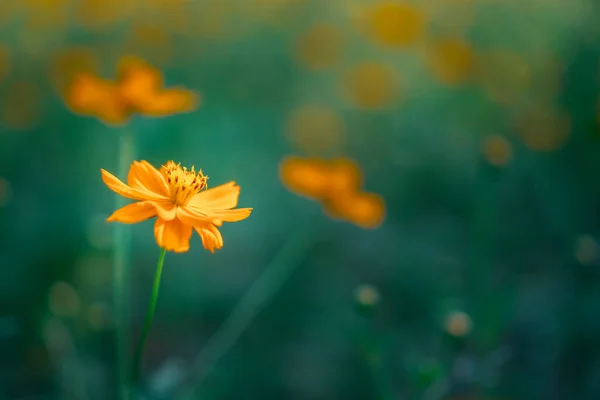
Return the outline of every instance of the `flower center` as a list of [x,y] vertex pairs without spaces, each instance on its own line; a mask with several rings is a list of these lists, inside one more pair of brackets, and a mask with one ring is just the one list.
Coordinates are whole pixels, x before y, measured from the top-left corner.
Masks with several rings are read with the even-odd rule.
[[161,169],[167,180],[169,187],[171,201],[176,205],[181,206],[188,204],[191,199],[199,192],[207,187],[207,181],[208,177],[203,174],[202,170],[195,172],[193,165],[189,171],[188,171],[186,167],[181,167],[180,163],[176,165],[173,161],[169,161],[166,165],[163,165]]

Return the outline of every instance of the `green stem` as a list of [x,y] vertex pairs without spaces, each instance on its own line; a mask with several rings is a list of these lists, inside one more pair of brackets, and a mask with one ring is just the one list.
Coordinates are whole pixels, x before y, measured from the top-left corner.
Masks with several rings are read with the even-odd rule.
[[154,317],[160,286],[161,278],[166,251],[164,248],[161,248],[155,274],[152,293],[146,316],[145,324],[141,333],[134,357],[132,373],[132,384],[136,386],[139,379],[141,367],[141,360],[147,337]]
[[[128,398],[127,384],[128,378],[128,352],[130,329],[130,310],[129,305],[130,283],[129,274],[130,270],[129,253],[131,238],[130,230],[122,224],[116,224],[114,234],[114,253],[112,277],[113,283],[113,297],[116,327],[115,339],[116,343],[116,371],[117,377],[118,399],[124,400]],[[134,156],[134,138],[130,131],[126,130],[119,133],[119,151],[118,176],[123,177],[127,176],[129,166]],[[116,195],[115,210],[126,204],[126,199]]]

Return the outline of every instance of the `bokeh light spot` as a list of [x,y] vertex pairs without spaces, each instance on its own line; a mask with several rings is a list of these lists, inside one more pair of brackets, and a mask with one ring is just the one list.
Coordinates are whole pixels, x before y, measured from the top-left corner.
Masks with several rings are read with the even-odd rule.
[[471,319],[469,315],[461,311],[451,311],[447,316],[445,322],[445,327],[448,333],[454,336],[459,337],[467,336],[470,332],[472,327],[472,323]]
[[378,290],[375,286],[368,284],[361,284],[355,289],[354,294],[355,301],[364,306],[368,306],[372,307],[378,304],[380,300],[380,294]]
[[295,110],[289,115],[286,129],[289,139],[295,148],[307,153],[322,153],[333,149],[339,146],[343,138],[344,129],[344,125],[339,115],[329,108],[316,105],[307,105]]
[[342,50],[342,34],[337,28],[331,25],[323,23],[319,23],[314,25],[298,39],[296,50],[297,54],[297,58],[304,67],[311,69],[321,69],[333,66],[339,60]]
[[520,109],[515,119],[516,130],[523,142],[532,150],[545,151],[551,151],[560,148],[568,139],[571,133],[571,122],[569,116],[561,110],[555,107],[541,103],[535,103]]
[[488,162],[493,165],[499,167],[507,165],[510,161],[512,156],[512,148],[510,143],[504,137],[497,135],[491,135],[484,140],[483,145],[483,153]]
[[72,317],[77,315],[80,310],[80,299],[76,290],[69,284],[60,280],[51,286],[49,294],[49,307],[52,313],[60,317]]
[[395,97],[397,93],[398,85],[396,78],[390,68],[383,64],[375,62],[364,62],[356,66],[346,74],[344,81],[345,91],[349,99],[356,107],[366,109],[382,109],[388,107]]
[[70,336],[67,328],[63,322],[57,317],[50,317],[44,322],[42,329],[42,334],[46,345],[51,352],[62,354],[71,344]]
[[493,50],[479,54],[475,56],[475,78],[477,82],[482,88],[487,97],[494,101],[503,104],[513,103],[523,95],[531,85],[532,77],[531,67],[519,54],[508,50]]
[[589,265],[595,262],[598,258],[599,253],[600,249],[597,243],[594,238],[588,235],[582,235],[577,238],[575,245],[575,256],[578,262],[584,265]]
[[110,328],[112,324],[112,318],[109,306],[106,303],[97,302],[90,305],[87,309],[86,313],[88,322],[92,330],[97,331],[101,331],[106,330]]
[[434,76],[441,82],[448,85],[452,85],[461,83],[467,80],[471,76],[473,61],[473,54],[470,45],[461,39],[453,38],[447,38],[434,41],[429,47],[427,53],[429,66]]
[[42,104],[42,94],[40,89],[36,84],[26,81],[15,81],[10,83],[3,96],[0,114],[0,118],[3,124],[13,129],[20,130],[32,129],[39,120],[41,116]]
[[368,12],[367,20],[369,36],[376,42],[384,46],[395,48],[401,48],[412,44],[418,40],[424,33],[425,29],[425,17],[422,11],[411,4],[391,1],[381,3],[373,6]]

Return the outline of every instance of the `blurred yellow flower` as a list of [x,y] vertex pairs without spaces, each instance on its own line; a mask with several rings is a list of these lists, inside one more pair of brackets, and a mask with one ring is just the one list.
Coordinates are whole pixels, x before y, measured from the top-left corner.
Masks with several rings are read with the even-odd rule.
[[325,23],[319,23],[314,25],[298,39],[296,50],[296,57],[303,66],[309,69],[322,69],[330,67],[336,63],[341,55],[342,45],[342,36],[340,31],[335,26]]
[[117,78],[116,82],[105,80],[89,73],[82,73],[77,75],[66,93],[65,100],[68,107],[75,112],[80,114],[94,116],[108,124],[123,124],[136,112],[144,115],[156,117],[165,116],[181,112],[188,112],[193,110],[198,106],[199,97],[196,93],[182,87],[163,88],[162,73],[137,57],[123,57],[120,62],[117,69]]
[[376,62],[363,62],[353,67],[344,77],[344,91],[348,98],[348,100],[358,108],[374,110],[382,109],[388,107],[397,95],[398,83],[395,75],[391,68],[384,64]]
[[473,60],[472,50],[469,44],[462,39],[454,38],[439,39],[431,43],[427,49],[428,63],[433,75],[441,82],[448,85],[453,85],[461,83],[469,79],[472,72]]
[[281,161],[279,170],[281,182],[291,191],[297,194],[320,202],[325,213],[332,218],[345,220],[365,228],[376,228],[383,222],[385,211],[385,205],[383,199],[378,194],[362,192],[362,176],[359,166],[352,160],[345,158],[339,158],[331,160],[325,160],[318,158],[305,158],[294,156],[288,156]]
[[387,1],[373,6],[367,13],[367,27],[369,36],[375,41],[384,46],[395,48],[401,48],[412,44],[422,37],[426,29],[425,17],[422,11],[409,3]]
[[193,166],[190,170],[171,161],[162,166],[160,172],[145,160],[131,164],[126,184],[105,170],[101,170],[103,182],[119,195],[138,201],[115,211],[107,220],[130,224],[140,222],[157,216],[154,229],[155,238],[158,245],[168,251],[185,252],[189,250],[189,242],[194,228],[201,238],[204,248],[212,252],[223,246],[223,239],[217,227],[221,226],[223,222],[237,222],[246,218],[251,214],[252,208],[242,208],[234,209],[237,205],[240,189],[233,181],[205,191],[208,177],[200,171],[196,172]]

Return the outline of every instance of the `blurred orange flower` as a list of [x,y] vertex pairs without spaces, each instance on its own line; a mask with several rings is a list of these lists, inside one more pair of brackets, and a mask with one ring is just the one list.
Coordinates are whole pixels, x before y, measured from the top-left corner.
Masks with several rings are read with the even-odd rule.
[[136,112],[147,116],[160,117],[182,112],[190,112],[197,107],[199,99],[198,94],[182,87],[163,88],[163,76],[158,70],[139,58],[133,57],[123,57],[117,66],[117,81],[105,80],[91,73],[81,73],[75,77],[67,91],[65,100],[68,107],[73,111],[80,114],[94,116],[108,124],[123,124]]
[[373,193],[366,193],[361,190],[362,183],[362,176],[359,166],[352,160],[345,158],[340,158],[329,160],[325,160],[317,158],[306,158],[290,156],[283,159],[280,164],[280,178],[285,186],[291,191],[299,195],[318,201],[322,204],[325,213],[332,218],[346,220],[364,228],[376,228],[383,222],[385,211],[385,204],[381,196]]
[[385,204],[382,197],[373,193],[348,193],[348,194],[334,198],[334,200],[325,202],[323,208],[325,213],[330,217],[335,219],[346,220],[359,226],[366,229],[378,227],[383,222],[385,211]]
[[146,161],[134,161],[130,168],[126,184],[105,170],[101,169],[103,182],[118,195],[138,201],[115,211],[107,220],[130,224],[140,222],[157,216],[154,229],[155,238],[159,246],[169,251],[184,252],[189,251],[189,241],[192,235],[192,227],[199,235],[205,249],[213,252],[223,246],[223,239],[217,227],[221,226],[223,222],[235,222],[243,220],[251,214],[252,208],[242,208],[234,209],[237,205],[240,189],[233,181],[205,191],[208,177],[200,171],[196,172],[193,166],[190,170],[171,161],[162,166],[160,172]]

